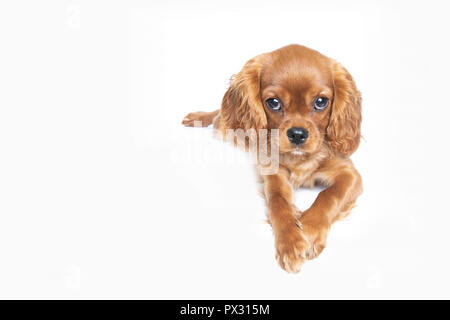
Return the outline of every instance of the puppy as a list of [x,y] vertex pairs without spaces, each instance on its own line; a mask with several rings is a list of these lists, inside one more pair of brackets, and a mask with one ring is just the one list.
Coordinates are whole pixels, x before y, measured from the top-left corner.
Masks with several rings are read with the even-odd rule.
[[[274,233],[276,253],[276,258],[281,267],[288,272],[298,272],[306,260],[315,258],[324,250],[331,225],[348,214],[362,190],[362,180],[349,157],[358,148],[360,140],[361,110],[361,96],[350,73],[340,64],[316,51],[300,45],[290,45],[268,53],[259,55],[248,61],[239,73],[232,78],[229,88],[223,98],[221,109],[213,112],[195,112],[187,115],[182,123],[187,126],[193,126],[195,121],[201,121],[202,126],[212,125],[224,136],[228,130],[258,130],[268,135],[276,133],[279,164],[277,171],[261,175],[268,212],[268,218]],[[301,213],[294,204],[294,189],[301,187],[312,187],[319,184],[325,187],[309,209]]]

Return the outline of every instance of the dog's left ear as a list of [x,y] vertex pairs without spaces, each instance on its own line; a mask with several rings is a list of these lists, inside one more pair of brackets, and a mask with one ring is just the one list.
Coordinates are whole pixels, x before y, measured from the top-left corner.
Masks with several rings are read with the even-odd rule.
[[267,127],[267,121],[263,105],[260,100],[260,75],[262,66],[259,60],[263,55],[254,58],[248,61],[239,73],[233,76],[229,88],[225,94],[222,102],[221,115],[227,129],[261,129]]
[[334,96],[330,118],[327,130],[327,137],[329,145],[335,150],[344,155],[349,156],[358,148],[360,141],[360,129],[362,117],[361,114],[361,96],[351,75],[341,64],[333,61],[332,67],[334,87]]

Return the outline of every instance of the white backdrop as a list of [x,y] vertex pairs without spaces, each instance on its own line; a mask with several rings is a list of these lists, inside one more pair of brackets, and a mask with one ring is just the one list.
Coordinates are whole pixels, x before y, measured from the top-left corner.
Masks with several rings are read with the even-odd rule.
[[[269,299],[338,298],[448,298],[450,260],[448,251],[450,214],[447,191],[449,153],[447,149],[449,102],[447,95],[450,47],[447,38],[449,5],[442,1],[244,1],[94,1],[11,1],[0,4],[0,241],[0,298],[265,298]],[[333,227],[326,249],[318,259],[305,264],[300,274],[288,275],[275,262],[272,231],[265,223],[265,205],[257,193],[252,170],[244,155],[212,138],[210,129],[183,128],[180,123],[186,112],[218,109],[230,76],[238,71],[246,61],[256,55],[292,43],[304,44],[340,61],[352,73],[363,96],[363,142],[352,158],[362,175],[365,190],[351,216]],[[319,191],[297,191],[297,206],[307,208]]]

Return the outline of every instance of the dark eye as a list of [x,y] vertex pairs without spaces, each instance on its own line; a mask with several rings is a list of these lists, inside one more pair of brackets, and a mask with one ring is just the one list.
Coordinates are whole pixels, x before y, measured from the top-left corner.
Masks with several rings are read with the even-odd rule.
[[328,102],[329,102],[328,98],[323,97],[319,97],[315,99],[314,104],[314,109],[317,110],[323,110],[328,106]]
[[275,98],[270,98],[265,101],[265,102],[268,108],[272,110],[277,111],[281,110],[282,106],[282,105],[281,101]]

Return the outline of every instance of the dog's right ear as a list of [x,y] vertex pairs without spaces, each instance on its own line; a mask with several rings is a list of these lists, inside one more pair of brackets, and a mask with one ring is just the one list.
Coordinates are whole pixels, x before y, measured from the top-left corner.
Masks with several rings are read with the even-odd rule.
[[260,97],[260,76],[262,65],[258,61],[258,57],[248,61],[239,73],[232,77],[230,86],[223,98],[221,110],[221,119],[226,129],[242,129],[247,130],[252,128],[256,130],[266,128],[267,126],[267,121],[264,109]]
[[333,67],[334,99],[332,107],[330,120],[327,129],[327,136],[329,145],[335,150],[346,156],[348,156],[356,150],[360,142],[360,130],[362,117],[361,114],[361,96],[351,75],[341,64],[334,62]]

